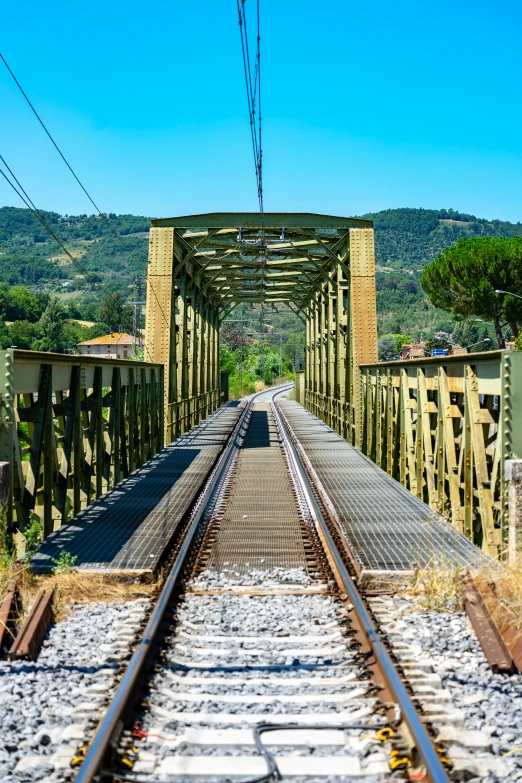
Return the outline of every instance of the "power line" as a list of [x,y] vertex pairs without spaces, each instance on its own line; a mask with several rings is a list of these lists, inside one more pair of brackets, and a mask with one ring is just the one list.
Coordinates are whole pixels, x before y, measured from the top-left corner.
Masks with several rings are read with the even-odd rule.
[[260,0],[256,0],[256,13],[257,31],[255,57],[254,65],[252,67],[248,37],[248,29],[245,4],[247,0],[237,0],[238,19],[240,29],[241,47],[246,87],[249,117],[255,168],[261,227],[261,245],[260,252],[262,273],[261,278],[261,290],[264,300],[266,267],[266,247],[264,217],[263,182],[262,120],[261,101],[261,57],[260,44],[261,40],[260,31]]
[[[260,2],[256,0],[257,35],[254,67],[252,68],[248,38],[248,30],[245,5],[246,0],[237,0],[238,17],[240,32],[242,54],[247,96],[248,108],[258,194],[258,198],[263,230],[264,230],[263,176],[262,167],[263,160],[262,145],[261,83],[260,32]],[[254,76],[252,79],[252,71],[254,71]]]
[[[99,215],[104,221],[112,233],[117,239],[127,254],[139,264],[144,264],[134,253],[127,248],[119,232],[114,228],[107,215],[101,211],[75,172],[56,142],[24,90],[1,52],[0,57],[20,91],[55,148],[77,182]],[[18,194],[37,218],[46,228],[60,245],[76,266],[81,267],[73,257],[44,221],[40,213],[36,215],[36,206],[32,208],[16,189]],[[164,320],[167,325],[168,322],[158,297],[151,282],[150,289],[155,297]],[[4,160],[4,163],[10,172],[11,171],[7,165]],[[9,184],[14,187],[12,183],[8,179]],[[23,191],[29,200],[30,200],[25,191]],[[83,270],[85,275],[90,276]],[[21,189],[23,190],[22,186],[18,183]],[[13,174],[13,178],[18,182]]]
[[0,155],[0,159],[22,192],[22,194],[4,171],[0,168],[0,173],[29,209],[36,218],[44,227],[60,246],[72,262],[93,285],[97,285],[96,282],[83,267],[73,256],[49,225],[42,214],[37,208],[11,169],[2,155]]
[[0,53],[0,57],[13,79],[25,99],[58,153],[77,182],[99,215],[104,221],[110,230],[125,248],[125,245],[118,231],[114,228],[107,215],[101,211],[79,178],[61,150],[24,90],[10,67],[2,53]]

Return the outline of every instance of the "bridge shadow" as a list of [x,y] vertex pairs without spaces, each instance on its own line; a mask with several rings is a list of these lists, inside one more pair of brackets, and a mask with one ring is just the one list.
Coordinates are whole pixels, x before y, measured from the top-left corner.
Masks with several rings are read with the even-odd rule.
[[189,509],[195,491],[206,478],[229,435],[240,411],[223,416],[227,409],[238,407],[239,403],[232,403],[221,409],[221,413],[211,416],[176,442],[167,447],[111,490],[82,511],[69,523],[59,528],[44,541],[30,559],[31,566],[37,572],[50,572],[64,551],[75,559],[75,568],[102,573],[153,571],[160,565],[165,552],[175,537],[177,528]]
[[[63,550],[76,558],[75,567],[83,568],[89,565],[94,566],[94,570],[146,568],[156,564],[156,552],[169,542],[185,510],[178,496],[178,485],[201,453],[201,448],[179,447],[174,449],[167,447],[158,455],[76,516],[69,524],[63,526],[45,539],[31,559],[33,569],[40,572],[49,571],[53,568],[53,559],[58,559]],[[205,446],[218,445],[218,441],[206,441]],[[146,553],[150,562],[143,561]],[[149,553],[143,551],[148,545]]]
[[251,415],[250,423],[243,445],[243,449],[256,448],[268,448],[271,444],[270,436],[268,415],[267,411],[258,411],[254,410]]

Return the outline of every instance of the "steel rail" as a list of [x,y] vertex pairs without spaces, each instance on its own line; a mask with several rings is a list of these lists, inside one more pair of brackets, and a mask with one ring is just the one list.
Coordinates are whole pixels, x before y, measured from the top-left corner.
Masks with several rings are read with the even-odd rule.
[[199,505],[183,538],[183,542],[151,615],[143,635],[136,648],[107,712],[100,722],[74,783],[92,783],[102,772],[101,768],[111,745],[113,744],[124,724],[124,715],[156,638],[164,615],[169,606],[175,589],[196,536],[198,528],[214,492],[222,478],[244,424],[257,397],[268,392],[265,390],[252,396],[248,402],[215,466],[213,474],[204,489],[203,494],[196,501]]
[[421,720],[377,630],[349,573],[327,525],[326,521],[317,501],[305,468],[292,439],[290,427],[275,403],[275,399],[283,390],[274,394],[272,408],[282,436],[289,451],[315,522],[320,530],[323,541],[335,566],[335,570],[341,579],[344,591],[348,596],[364,632],[368,639],[387,685],[401,711],[402,716],[409,729],[417,750],[426,768],[426,781],[433,783],[449,783],[449,779],[428,733]]

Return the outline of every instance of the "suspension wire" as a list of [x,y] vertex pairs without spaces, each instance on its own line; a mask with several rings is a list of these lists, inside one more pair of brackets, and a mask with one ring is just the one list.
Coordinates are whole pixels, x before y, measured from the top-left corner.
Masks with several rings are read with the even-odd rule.
[[[101,211],[71,166],[33,105],[2,53],[0,51],[0,57],[29,106],[60,156],[83,191],[100,216],[128,255],[141,265],[144,263],[135,255],[133,251],[128,249],[119,232],[116,230],[106,214]],[[28,207],[54,238],[77,267],[81,267],[46,223],[39,212],[33,204],[32,208],[15,188],[16,192]],[[156,292],[151,282],[150,289],[155,297],[165,322],[168,326],[168,321],[162,307]],[[4,160],[4,163],[21,189],[30,201],[29,197],[7,165]],[[86,271],[81,269],[89,280],[90,277]],[[6,179],[7,178],[4,173],[0,171]],[[14,187],[12,184],[8,179],[9,184]]]
[[[245,5],[246,0],[237,0],[238,17],[240,32],[241,46],[246,87],[249,118],[254,159],[260,214],[264,224],[264,212],[262,174],[262,128],[261,105],[260,52],[260,19],[259,0],[256,0],[257,6],[257,36],[255,60],[254,68],[252,67],[248,37],[248,30]],[[252,79],[252,69],[255,73]]]

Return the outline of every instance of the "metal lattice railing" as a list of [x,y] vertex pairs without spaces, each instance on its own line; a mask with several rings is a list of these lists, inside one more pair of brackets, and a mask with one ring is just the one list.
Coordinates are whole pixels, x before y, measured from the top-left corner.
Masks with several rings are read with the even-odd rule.
[[24,547],[24,534],[34,522],[40,525],[44,538],[147,461],[163,447],[163,367],[159,364],[17,350],[0,351],[0,460],[3,466],[3,491],[6,511],[5,521],[20,552]]
[[364,365],[360,365],[359,411],[359,448],[376,463],[434,509],[447,518],[470,539],[494,556],[502,556],[506,552],[508,507],[504,473],[505,460],[522,457],[522,431],[518,419],[522,401],[522,352],[497,351],[491,353]]

